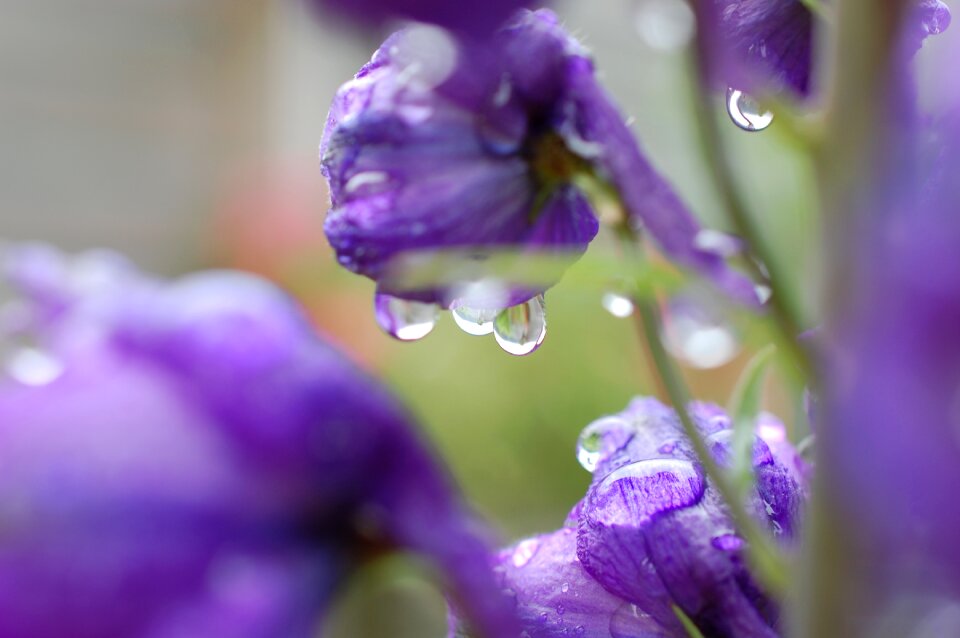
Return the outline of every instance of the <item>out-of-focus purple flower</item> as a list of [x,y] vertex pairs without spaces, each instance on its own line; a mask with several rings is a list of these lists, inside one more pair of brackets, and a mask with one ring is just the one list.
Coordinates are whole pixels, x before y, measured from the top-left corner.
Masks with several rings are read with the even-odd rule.
[[[559,531],[522,541],[497,555],[503,588],[516,598],[518,613],[530,638],[579,635],[589,638],[678,638],[686,635],[674,608],[682,610],[708,636],[777,636],[778,608],[756,585],[745,565],[745,540],[739,536],[724,504],[702,469],[675,413],[654,399],[638,397],[622,413],[595,421],[584,430],[578,448],[578,460],[594,474],[593,484]],[[788,442],[782,423],[766,414],[759,422],[753,453],[756,487],[749,500],[750,512],[784,543],[791,543],[798,532],[805,493],[805,465]],[[695,403],[689,408],[712,453],[722,465],[730,461],[732,436],[731,421],[717,406]]]
[[488,554],[447,478],[413,430],[409,416],[386,391],[317,338],[293,302],[263,279],[226,271],[193,275],[172,283],[145,277],[112,255],[88,254],[71,260],[48,248],[13,248],[9,275],[20,296],[2,307],[5,344],[20,341],[5,353],[7,377],[0,380],[0,636],[17,638],[146,636],[290,637],[315,634],[333,590],[361,558],[389,549],[413,550],[432,562],[481,634],[499,637],[512,631],[513,620],[492,576]]
[[[454,42],[435,30],[415,27],[390,37],[355,78],[339,90],[330,112],[321,145],[322,169],[330,184],[332,204],[325,229],[342,265],[378,282],[378,292],[454,308],[465,303],[457,290],[434,285],[402,286],[389,278],[397,259],[417,252],[462,249],[482,260],[494,250],[547,251],[578,257],[598,232],[598,221],[576,178],[592,173],[614,187],[632,222],[643,226],[673,260],[710,278],[739,299],[757,302],[751,282],[728,267],[721,256],[697,243],[699,226],[681,201],[645,159],[622,116],[597,82],[591,61],[581,45],[563,30],[553,12],[522,12],[485,46]],[[494,303],[472,297],[466,305],[495,310],[530,299],[544,288],[515,286]]]
[[[862,629],[862,636],[955,635],[960,629],[956,611],[960,602],[960,513],[957,503],[960,481],[960,229],[957,213],[960,209],[960,109],[935,127],[938,150],[930,156],[913,146],[923,137],[900,138],[895,169],[877,179],[849,226],[851,232],[843,250],[849,256],[851,297],[838,304],[825,329],[831,357],[824,389],[824,426],[818,431],[820,463],[829,474],[838,524],[856,549],[858,573],[843,573],[845,589],[856,592],[856,601],[868,608],[850,608],[848,619]],[[936,615],[953,609],[953,628],[928,634],[919,630]],[[873,618],[875,624],[863,624],[863,617]]]
[[[764,93],[787,91],[801,98],[807,97],[814,88],[815,82],[812,73],[815,50],[815,24],[819,18],[802,0],[699,0],[700,20],[709,27],[699,30],[710,53],[711,79],[721,86]],[[940,33],[950,24],[950,13],[946,5],[938,0],[915,0],[904,35],[904,52],[912,56],[926,37]],[[832,11],[831,2],[824,2],[824,11]]]
[[458,34],[469,36],[487,36],[504,23],[517,9],[535,4],[527,0],[485,0],[481,2],[457,2],[449,0],[307,0],[310,4],[320,9],[337,13],[358,23],[370,26],[380,26],[398,17],[438,25]]

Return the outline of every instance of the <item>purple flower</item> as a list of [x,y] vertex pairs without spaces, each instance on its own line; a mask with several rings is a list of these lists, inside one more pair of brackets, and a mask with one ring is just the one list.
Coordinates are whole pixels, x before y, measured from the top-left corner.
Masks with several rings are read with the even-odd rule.
[[437,25],[459,34],[474,36],[487,36],[507,20],[514,11],[534,3],[524,0],[485,0],[481,2],[452,2],[448,0],[308,0],[311,4],[321,9],[333,11],[362,24],[380,26],[395,18],[404,18]]
[[[711,53],[712,79],[723,87],[731,86],[743,90],[763,92],[787,91],[801,98],[807,97],[814,89],[813,70],[816,16],[802,0],[700,0],[701,17],[711,28],[700,30]],[[913,14],[907,22],[907,31],[904,35],[906,52],[912,56],[927,36],[937,34],[946,29],[951,19],[947,6],[938,0],[913,0]],[[824,11],[832,10],[831,2],[824,2]]]
[[756,303],[752,283],[726,266],[722,257],[697,243],[699,227],[685,206],[645,159],[622,116],[596,81],[593,65],[583,47],[563,30],[553,12],[522,12],[485,46],[445,39],[439,32],[421,28],[399,32],[387,40],[351,82],[342,86],[331,108],[321,145],[322,169],[330,185],[332,203],[325,230],[342,266],[377,281],[379,293],[452,307],[465,305],[494,310],[525,301],[552,285],[553,279],[542,286],[515,286],[493,301],[473,296],[464,302],[455,286],[429,282],[414,287],[390,277],[398,261],[412,253],[457,249],[468,251],[481,261],[498,248],[579,256],[598,232],[598,222],[590,203],[577,184],[579,176],[596,175],[614,188],[633,224],[642,225],[674,261],[707,276],[738,298]]
[[824,426],[818,431],[820,462],[831,481],[831,494],[839,528],[856,551],[855,569],[843,573],[838,589],[853,594],[866,609],[846,608],[850,623],[866,615],[876,621],[857,635],[956,635],[959,626],[926,634],[918,629],[946,610],[956,623],[956,606],[960,600],[960,510],[957,506],[960,476],[960,226],[956,213],[960,208],[960,103],[954,103],[955,112],[935,126],[936,150],[917,148],[931,133],[898,140],[904,145],[889,154],[895,164],[875,182],[850,224],[846,248],[849,288],[857,293],[836,306],[825,328],[831,356],[824,386]]
[[[530,638],[577,635],[589,638],[642,638],[686,636],[674,606],[691,618],[706,636],[777,636],[778,608],[759,588],[745,567],[744,544],[714,486],[707,480],[675,413],[654,399],[637,398],[622,413],[596,421],[582,432],[577,457],[595,477],[585,497],[572,511],[565,526],[556,532],[524,540],[497,555],[503,588],[516,597],[518,613]],[[749,509],[778,539],[790,544],[798,533],[805,492],[805,465],[787,440],[783,424],[766,414],[759,422],[753,453],[756,487],[750,496]],[[729,462],[732,433],[730,419],[714,405],[692,404],[690,410],[711,451],[721,464]]]
[[361,558],[390,548],[417,552],[433,563],[482,635],[499,636],[512,631],[513,620],[492,579],[488,555],[448,480],[413,430],[409,416],[387,392],[314,335],[293,301],[265,281],[238,273],[211,271],[170,283],[145,277],[111,255],[89,254],[70,260],[50,249],[31,247],[13,250],[11,278],[21,296],[1,308],[6,337],[24,341],[6,356],[8,376],[0,383],[0,635],[12,638],[151,636],[281,637],[310,635],[316,632],[332,593]]

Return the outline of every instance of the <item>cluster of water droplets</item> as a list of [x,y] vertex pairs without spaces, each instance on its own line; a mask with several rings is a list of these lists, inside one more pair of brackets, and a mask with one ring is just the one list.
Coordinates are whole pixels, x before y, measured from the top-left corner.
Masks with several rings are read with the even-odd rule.
[[727,111],[733,123],[743,130],[750,132],[756,132],[761,131],[769,127],[774,118],[773,112],[764,109],[756,99],[741,90],[730,87],[727,91],[726,101]]
[[[544,296],[540,293],[525,302],[497,310],[471,307],[467,305],[458,305],[451,310],[454,321],[458,327],[469,335],[478,336],[493,335],[498,345],[507,353],[517,356],[529,355],[541,346],[546,336],[546,316]],[[401,341],[414,341],[423,338],[433,330],[441,314],[440,307],[435,304],[403,299],[385,294],[376,294],[374,304],[377,323],[387,334]]]

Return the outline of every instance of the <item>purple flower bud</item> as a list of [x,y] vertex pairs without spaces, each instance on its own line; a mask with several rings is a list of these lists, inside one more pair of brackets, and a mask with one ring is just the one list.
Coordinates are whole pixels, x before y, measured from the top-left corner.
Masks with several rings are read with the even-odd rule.
[[[777,636],[778,609],[758,587],[745,566],[745,540],[740,537],[717,491],[705,476],[675,413],[654,399],[637,398],[619,415],[604,418],[587,427],[580,442],[580,461],[593,470],[594,480],[583,501],[574,509],[566,526],[554,533],[525,540],[497,555],[503,588],[514,597],[525,631],[533,638],[575,635],[601,638],[686,636],[673,607],[683,610],[707,636]],[[797,535],[805,496],[805,467],[785,436],[783,425],[768,414],[759,419],[753,453],[753,466],[757,481],[749,501],[750,512],[780,540],[791,544]],[[691,414],[720,465],[730,462],[731,420],[715,405],[691,404]]]
[[[721,86],[762,93],[787,91],[802,99],[811,93],[816,83],[812,77],[817,17],[802,0],[698,0],[701,21],[709,27],[700,31],[711,54],[710,59],[712,80]],[[912,0],[914,4],[904,35],[904,52],[912,56],[928,35],[935,35],[946,29],[950,21],[950,14],[946,5],[938,0]],[[834,10],[831,2],[823,2],[825,12]]]
[[[457,304],[456,295],[441,286],[424,284],[413,289],[394,283],[389,276],[398,259],[410,253],[454,249],[468,251],[480,261],[498,248],[579,256],[598,232],[598,221],[577,179],[592,174],[614,187],[632,223],[646,228],[667,254],[679,264],[706,275],[739,299],[756,303],[753,285],[726,265],[722,257],[697,245],[698,224],[674,192],[646,161],[621,114],[597,82],[592,63],[581,45],[563,30],[553,12],[522,12],[483,47],[471,41],[454,42],[432,29],[416,28],[399,32],[387,40],[351,82],[340,88],[330,112],[321,146],[322,170],[330,184],[332,204],[325,230],[341,264],[378,282],[379,292],[448,306]],[[553,284],[515,287],[499,307],[520,303]]]
[[464,3],[447,0],[309,0],[311,5],[338,13],[358,23],[379,27],[393,18],[404,18],[437,25],[465,35],[487,36],[506,21],[515,10],[534,4],[526,0],[488,0]]
[[3,307],[8,342],[23,342],[5,355],[8,375],[0,385],[0,636],[52,637],[179,636],[267,637],[309,635],[318,627],[332,591],[365,553],[391,548],[415,551],[434,563],[479,631],[494,637],[511,631],[512,619],[494,583],[487,554],[452,487],[412,428],[410,417],[386,391],[316,337],[294,303],[266,281],[238,273],[210,271],[170,283],[147,278],[111,256],[92,254],[69,260],[51,249],[28,247],[13,250],[10,278],[21,295]]

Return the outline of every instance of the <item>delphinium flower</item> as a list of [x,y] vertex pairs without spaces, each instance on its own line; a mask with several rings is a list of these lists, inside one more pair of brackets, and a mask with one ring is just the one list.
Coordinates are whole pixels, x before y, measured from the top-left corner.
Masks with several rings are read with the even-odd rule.
[[313,5],[322,10],[334,12],[361,24],[369,26],[380,26],[394,19],[403,18],[437,25],[463,36],[487,36],[508,19],[513,12],[522,7],[534,4],[528,0],[485,0],[481,2],[452,2],[448,0],[307,0]]
[[[764,593],[746,567],[746,544],[712,483],[707,479],[674,411],[652,398],[636,398],[622,413],[595,421],[584,430],[578,445],[578,460],[594,476],[585,498],[572,510],[565,525],[557,531],[521,541],[497,555],[502,586],[515,600],[527,637],[580,636],[587,638],[681,638],[687,635],[678,611],[692,621],[706,637],[778,636],[779,611],[774,601]],[[751,456],[756,482],[748,497],[748,511],[786,547],[793,544],[798,534],[805,497],[807,468],[787,439],[784,426],[771,415],[761,415]],[[733,433],[730,419],[717,406],[697,403],[690,405],[691,415],[715,459],[722,465],[730,465]]]
[[[817,23],[833,10],[832,3],[816,0],[697,0],[701,20],[709,27],[699,31],[710,54],[706,60],[711,81],[728,90],[728,109],[735,124],[747,130],[759,130],[768,125],[772,118],[750,94],[781,94],[803,101],[814,92],[817,81],[813,76]],[[918,50],[926,36],[941,33],[950,23],[950,13],[946,5],[938,0],[912,0],[912,9],[905,28],[903,51],[904,57],[910,57]]]
[[[598,219],[580,184],[580,178],[596,179],[612,189],[634,227],[643,227],[673,262],[702,274],[737,299],[756,304],[753,283],[726,265],[722,255],[697,240],[701,229],[690,212],[643,155],[625,120],[596,80],[593,65],[585,49],[562,29],[554,13],[522,11],[485,45],[446,39],[432,30],[412,29],[391,36],[352,80],[340,89],[331,108],[321,145],[322,170],[330,184],[332,207],[325,222],[327,235],[343,266],[376,281],[378,320],[389,332],[403,339],[423,337],[434,324],[438,307],[453,308],[459,324],[474,335],[494,333],[507,350],[522,355],[540,345],[545,329],[542,294],[556,279],[535,286],[516,284],[492,289],[469,279],[411,285],[392,277],[398,261],[413,254],[462,249],[481,261],[497,250],[578,257],[598,232]],[[522,258],[516,273],[522,279]]]
[[[849,299],[839,295],[825,328],[832,355],[824,383],[823,426],[818,432],[820,460],[831,482],[830,496],[838,531],[851,559],[844,570],[828,563],[818,566],[845,604],[837,613],[845,636],[960,636],[960,506],[960,328],[960,184],[960,102],[954,102],[953,112],[921,136],[898,136],[894,166],[873,179],[870,192],[863,196],[849,224],[840,263],[848,268]],[[957,86],[955,76],[948,76],[941,86]],[[919,144],[935,138],[934,151]]]
[[226,271],[197,274],[172,282],[145,277],[114,256],[94,253],[71,259],[42,246],[12,248],[10,278],[19,296],[2,306],[6,371],[0,386],[0,634],[6,638],[88,638],[201,636],[274,638],[315,635],[334,590],[362,559],[395,549],[416,552],[432,563],[481,635],[500,637],[513,631],[513,620],[490,572],[489,555],[450,483],[414,430],[409,416],[393,397],[316,336],[293,302],[265,280]]

